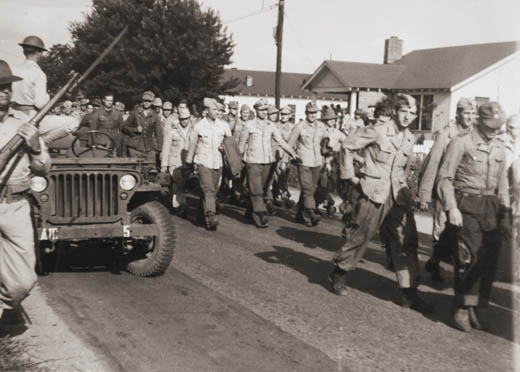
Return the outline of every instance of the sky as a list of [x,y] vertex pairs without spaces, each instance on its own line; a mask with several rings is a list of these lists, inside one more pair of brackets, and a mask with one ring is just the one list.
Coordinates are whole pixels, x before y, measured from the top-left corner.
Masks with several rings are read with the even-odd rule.
[[[285,0],[285,16],[283,42],[282,70],[286,72],[312,73],[325,59],[375,63],[383,63],[384,40],[392,35],[404,40],[404,54],[414,50],[458,45],[520,40],[520,0],[361,0]],[[91,5],[91,0],[1,0],[2,10],[0,17],[0,58],[12,63],[20,63],[24,59],[18,44],[26,35],[35,34],[41,37],[47,46],[70,41],[69,24],[74,21],[81,21]],[[215,9],[236,43],[231,68],[274,71],[276,66],[276,47],[274,43],[273,32],[277,22],[277,0],[201,0],[203,7]]]

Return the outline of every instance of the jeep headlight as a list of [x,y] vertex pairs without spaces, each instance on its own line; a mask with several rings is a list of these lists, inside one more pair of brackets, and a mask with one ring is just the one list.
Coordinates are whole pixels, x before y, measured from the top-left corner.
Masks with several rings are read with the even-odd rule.
[[133,189],[136,185],[136,180],[134,176],[130,175],[125,175],[121,177],[120,182],[120,187],[124,190],[128,191]]
[[31,178],[31,190],[38,193],[43,192],[46,188],[48,183],[47,182],[46,178],[37,176]]

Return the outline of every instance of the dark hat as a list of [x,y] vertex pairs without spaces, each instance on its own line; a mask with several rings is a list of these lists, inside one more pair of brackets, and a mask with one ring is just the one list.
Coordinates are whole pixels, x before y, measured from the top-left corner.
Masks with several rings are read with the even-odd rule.
[[478,111],[479,115],[479,121],[489,128],[494,129],[498,129],[506,122],[506,117],[501,105],[497,102],[492,101],[484,103],[480,106]]
[[9,66],[4,60],[0,60],[0,84],[8,84],[13,82],[22,80],[22,78],[17,76],[13,75]]
[[100,99],[98,98],[94,98],[92,101],[92,106],[97,107],[101,107],[102,104]]
[[30,47],[38,49],[43,51],[47,51],[47,50],[44,45],[43,40],[37,36],[31,35],[32,36],[27,36],[22,42],[17,45],[19,45],[23,47]]
[[230,101],[228,105],[229,109],[238,109],[238,102],[236,101]]
[[337,116],[334,110],[330,109],[325,109],[322,111],[321,120],[327,120],[336,119],[337,117]]
[[318,112],[319,111],[317,106],[312,102],[310,102],[306,104],[306,108],[305,112],[312,113]]

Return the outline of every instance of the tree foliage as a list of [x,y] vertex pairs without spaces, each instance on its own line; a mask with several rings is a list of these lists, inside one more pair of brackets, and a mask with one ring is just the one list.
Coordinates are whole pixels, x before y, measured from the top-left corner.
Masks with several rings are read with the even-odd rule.
[[128,103],[133,103],[139,100],[143,91],[150,90],[164,98],[176,101],[184,97],[191,101],[198,101],[205,96],[216,96],[234,87],[235,82],[222,83],[221,79],[225,65],[230,64],[234,45],[231,37],[213,9],[203,10],[197,0],[93,0],[92,10],[83,21],[70,24],[73,46],[54,45],[43,66],[50,80],[57,79],[52,84],[60,85],[71,69],[82,73],[108,45],[125,26],[129,27],[128,33],[84,83],[82,89],[90,96],[100,96],[109,91],[114,93],[118,99]]

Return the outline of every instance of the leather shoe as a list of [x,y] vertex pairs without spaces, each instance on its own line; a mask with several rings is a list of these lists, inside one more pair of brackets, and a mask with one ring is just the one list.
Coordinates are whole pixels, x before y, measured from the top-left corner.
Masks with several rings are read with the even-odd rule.
[[465,332],[470,332],[472,329],[469,318],[469,313],[468,309],[462,308],[457,308],[455,311],[453,316],[454,326],[458,329]]
[[206,229],[210,231],[215,231],[217,230],[218,222],[214,214],[215,213],[209,212],[206,215]]
[[346,271],[345,271],[340,268],[336,266],[331,274],[330,279],[332,282],[332,289],[335,294],[340,296],[344,296],[348,294],[348,288],[346,282]]
[[475,307],[469,307],[468,312],[470,325],[475,329],[480,330],[484,330],[484,331],[489,329],[489,326],[479,320],[476,311]]
[[257,214],[258,216],[258,220],[260,220],[256,223],[256,227],[261,228],[267,228],[269,225],[267,216],[265,212],[261,212]]
[[418,296],[416,288],[402,288],[401,291],[401,306],[407,308],[423,313],[431,313],[435,311],[434,306],[426,302]]
[[311,224],[311,226],[317,226],[321,218],[318,214],[316,214],[314,210],[310,209],[307,212],[309,216]]
[[425,266],[425,270],[431,274],[431,277],[432,281],[437,282],[443,282],[444,280],[443,276],[441,274],[440,264],[432,259],[430,259],[426,262]]

